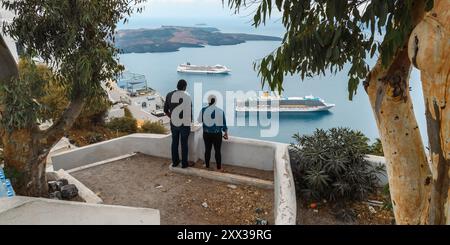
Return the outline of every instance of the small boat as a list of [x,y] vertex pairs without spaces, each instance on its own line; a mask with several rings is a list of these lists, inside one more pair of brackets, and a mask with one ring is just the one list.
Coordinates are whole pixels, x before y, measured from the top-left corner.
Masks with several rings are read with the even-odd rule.
[[209,66],[203,65],[205,66],[199,65],[192,65],[188,62],[189,63],[179,65],[176,70],[181,73],[205,74],[227,74],[231,72],[231,70],[225,66],[221,65]]
[[272,95],[268,92],[264,92],[262,96],[238,100],[236,100],[236,105],[235,110],[238,112],[302,112],[314,112],[327,111],[335,107],[335,104],[331,104],[327,103],[322,99],[311,95],[303,97],[283,97],[278,95],[272,94]]

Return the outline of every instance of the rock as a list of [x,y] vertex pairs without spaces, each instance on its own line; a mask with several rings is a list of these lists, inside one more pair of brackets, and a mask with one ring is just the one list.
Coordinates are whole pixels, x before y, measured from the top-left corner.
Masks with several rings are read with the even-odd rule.
[[54,193],[54,192],[58,191],[58,186],[56,181],[49,181],[48,184],[48,188],[50,193]]
[[58,182],[61,182],[62,186],[65,186],[69,184],[68,180],[66,179],[59,179]]
[[204,208],[208,208],[208,204],[205,202],[203,202],[202,205]]
[[263,219],[257,218],[256,221],[256,225],[268,225],[268,221]]
[[314,209],[313,212],[315,213],[319,213],[319,210],[318,209]]
[[229,184],[231,185],[227,185],[228,188],[233,189],[237,189],[237,186],[235,185]]
[[76,186],[72,184],[68,184],[70,185],[63,186],[61,189],[61,192],[62,198],[68,200],[66,199],[71,199],[77,196],[78,194],[78,190]]
[[159,184],[156,184],[155,187],[157,189],[163,188],[163,186]]
[[61,200],[62,200],[62,195],[60,191],[55,191],[51,193],[50,192],[49,197],[50,199]]
[[376,214],[377,212],[373,206],[368,206],[369,210],[372,214]]

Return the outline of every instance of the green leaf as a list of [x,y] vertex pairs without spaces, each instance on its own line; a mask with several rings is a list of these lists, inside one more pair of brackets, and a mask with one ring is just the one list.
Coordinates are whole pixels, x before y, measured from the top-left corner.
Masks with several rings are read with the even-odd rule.
[[427,12],[432,10],[434,6],[434,0],[427,0],[426,3],[425,11],[427,11]]

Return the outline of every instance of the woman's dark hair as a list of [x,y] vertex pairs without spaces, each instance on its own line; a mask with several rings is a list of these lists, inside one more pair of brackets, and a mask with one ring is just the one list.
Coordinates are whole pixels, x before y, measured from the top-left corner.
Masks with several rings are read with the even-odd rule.
[[214,95],[210,95],[208,99],[208,103],[210,106],[215,104],[216,102],[216,97]]
[[187,86],[187,82],[183,79],[181,80],[179,80],[177,85],[177,89],[180,90],[184,90],[182,91],[186,90]]

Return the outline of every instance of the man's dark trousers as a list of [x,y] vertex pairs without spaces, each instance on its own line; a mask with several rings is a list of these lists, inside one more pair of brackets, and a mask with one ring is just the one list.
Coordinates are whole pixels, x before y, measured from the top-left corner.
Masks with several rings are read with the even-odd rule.
[[188,167],[188,140],[190,132],[190,126],[182,126],[176,127],[178,126],[171,125],[172,139],[172,157],[173,165],[174,167],[179,165],[180,161],[179,156],[179,143],[181,140],[181,145],[182,159],[181,161],[183,169]]

